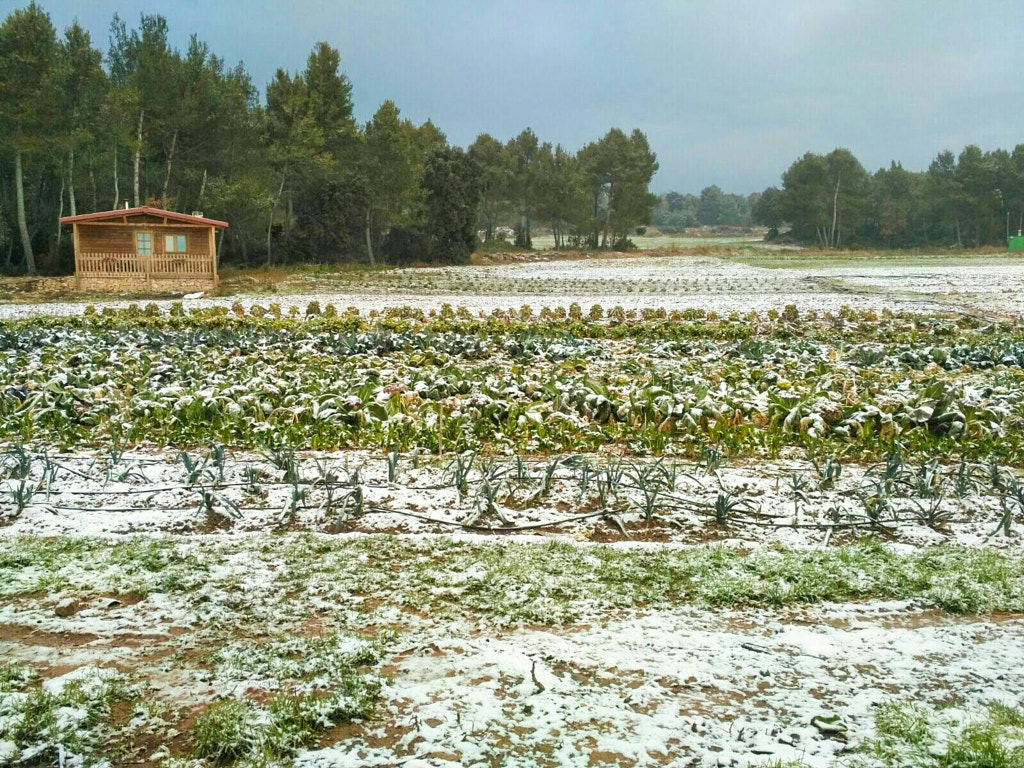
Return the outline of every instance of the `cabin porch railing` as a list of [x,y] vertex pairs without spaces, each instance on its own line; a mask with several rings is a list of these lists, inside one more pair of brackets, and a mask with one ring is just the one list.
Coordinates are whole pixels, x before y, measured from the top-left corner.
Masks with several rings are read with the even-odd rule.
[[157,254],[146,256],[130,253],[102,253],[85,252],[76,255],[76,276],[87,278],[132,278],[157,280],[167,278],[215,278],[213,259],[209,254]]

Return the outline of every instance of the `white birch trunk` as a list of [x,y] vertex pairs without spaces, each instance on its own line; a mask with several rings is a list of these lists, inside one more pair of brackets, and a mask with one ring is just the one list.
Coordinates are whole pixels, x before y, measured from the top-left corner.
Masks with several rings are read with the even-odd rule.
[[838,200],[840,189],[841,174],[838,174],[833,201],[833,213],[831,229],[829,236],[829,248],[835,249],[836,245],[836,233],[838,209]]
[[376,263],[372,247],[371,228],[371,211],[367,207],[365,221],[365,237],[369,260],[371,266],[376,266]]
[[203,209],[202,205],[205,192],[205,188],[207,180],[207,171],[204,167],[203,175],[200,188],[197,199],[196,210],[200,211],[204,210]]
[[133,207],[140,207],[140,193],[139,184],[141,152],[142,144],[143,128],[144,110],[140,110],[134,151],[133,168]]
[[58,218],[56,234],[56,250],[59,255],[60,245],[62,237],[62,225],[59,220],[63,216],[64,200],[65,179],[62,173],[59,199]]
[[271,234],[274,216],[284,189],[286,178],[287,168],[282,174],[282,178],[280,183],[278,192],[271,207],[267,230],[266,242],[267,256],[267,264],[272,264]]
[[23,252],[25,259],[27,275],[36,275],[36,266],[31,244],[31,240],[28,230],[25,209],[22,158],[20,149],[15,148],[15,178],[17,205],[17,216]]
[[167,208],[167,194],[172,168],[173,159],[175,151],[178,131],[176,129],[172,136],[172,141],[169,153],[166,161],[165,176],[161,193],[161,203],[162,207]]
[[120,203],[119,192],[119,179],[117,153],[117,146],[115,143],[113,155],[113,171],[114,193],[114,199],[112,209],[117,209]]
[[69,203],[71,216],[77,215],[74,187],[74,152],[72,149],[69,153],[68,181]]

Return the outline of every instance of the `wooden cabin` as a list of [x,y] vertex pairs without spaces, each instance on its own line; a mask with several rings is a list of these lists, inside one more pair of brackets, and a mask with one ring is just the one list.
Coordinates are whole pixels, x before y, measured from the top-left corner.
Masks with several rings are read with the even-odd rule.
[[70,224],[73,229],[76,283],[79,290],[112,291],[192,291],[213,289],[219,282],[218,276],[215,232],[228,226],[226,222],[144,206],[60,218],[60,224]]

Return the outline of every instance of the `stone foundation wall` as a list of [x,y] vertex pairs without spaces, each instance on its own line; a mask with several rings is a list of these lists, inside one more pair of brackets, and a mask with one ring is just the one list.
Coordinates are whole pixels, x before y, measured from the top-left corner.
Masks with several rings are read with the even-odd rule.
[[173,278],[119,277],[90,277],[78,276],[76,280],[76,288],[81,291],[114,292],[184,292],[205,291],[214,289],[218,282],[216,278],[199,278],[193,277]]

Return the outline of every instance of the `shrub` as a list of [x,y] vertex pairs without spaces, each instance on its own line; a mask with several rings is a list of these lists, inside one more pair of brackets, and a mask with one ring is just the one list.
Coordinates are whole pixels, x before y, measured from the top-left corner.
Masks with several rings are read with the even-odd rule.
[[385,261],[390,264],[406,264],[427,261],[430,257],[430,244],[428,234],[419,226],[395,226],[384,237],[382,245],[382,255]]

